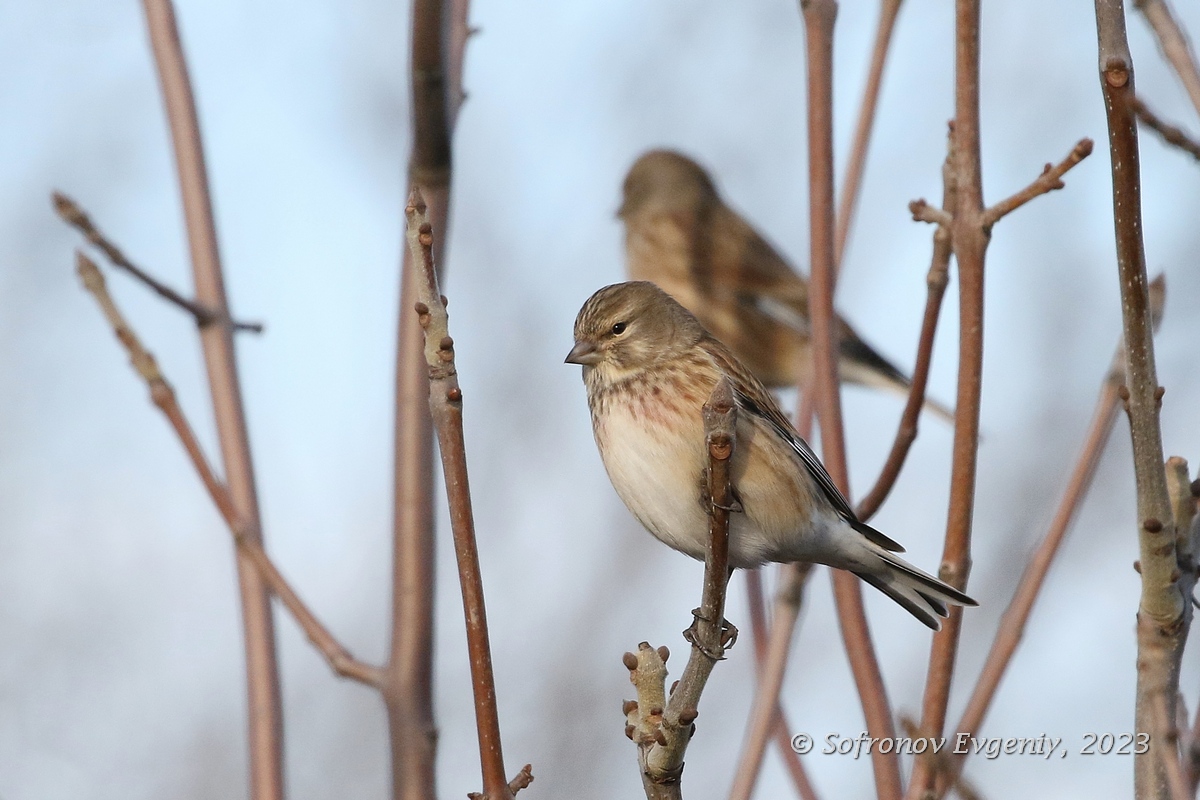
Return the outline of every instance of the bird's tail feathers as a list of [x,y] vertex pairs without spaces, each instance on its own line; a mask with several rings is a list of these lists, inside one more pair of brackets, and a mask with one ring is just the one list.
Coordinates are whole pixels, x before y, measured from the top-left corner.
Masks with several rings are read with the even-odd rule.
[[871,546],[872,551],[884,563],[875,571],[855,570],[856,575],[888,596],[928,627],[934,630],[940,630],[940,619],[948,616],[948,605],[976,606],[977,602],[964,593],[940,580],[918,569],[892,553]]

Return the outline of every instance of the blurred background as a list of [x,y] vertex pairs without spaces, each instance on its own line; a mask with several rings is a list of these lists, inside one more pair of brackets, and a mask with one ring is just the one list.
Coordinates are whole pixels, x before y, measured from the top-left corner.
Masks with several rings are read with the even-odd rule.
[[[620,702],[632,694],[619,656],[643,639],[685,652],[680,634],[698,597],[702,567],[652,541],[617,500],[594,449],[578,367],[563,366],[575,313],[592,290],[622,278],[621,231],[614,217],[622,174],[644,148],[669,145],[694,155],[714,172],[725,195],[800,266],[807,255],[802,26],[795,2],[477,2],[455,149],[453,216],[446,285],[464,392],[474,495],[509,772],[533,762],[532,798],[641,796],[633,748],[623,735]],[[229,537],[178,445],[72,270],[77,236],[51,212],[50,191],[72,194],[135,261],[178,288],[191,286],[173,160],[139,3],[0,3],[0,665],[0,799],[245,797],[245,732],[240,629]],[[265,336],[240,336],[238,346],[269,550],[300,592],[358,657],[382,660],[388,623],[392,376],[407,138],[407,7],[397,2],[178,1],[178,16],[199,105],[233,313],[267,322]],[[1098,83],[1091,3],[985,3],[982,64],[984,189],[990,203],[1015,191],[1089,135],[1097,152],[1067,176],[1067,189],[1037,200],[997,225],[988,257],[983,426],[971,591],[983,604],[968,614],[950,715],[956,721],[1026,557],[1044,531],[1076,455],[1120,328],[1105,125]],[[966,773],[988,796],[1125,797],[1132,783],[1130,757],[1078,755],[1085,733],[1126,733],[1132,726],[1137,550],[1127,426],[1123,418],[983,731],[984,735],[1064,737],[1068,759],[971,759]],[[844,315],[891,360],[911,369],[925,291],[931,229],[909,220],[908,201],[939,198],[946,123],[952,113],[952,10],[947,3],[912,0],[901,10],[861,201],[836,300]],[[1200,172],[1190,158],[1142,135],[1146,248],[1151,271],[1168,273],[1168,305],[1157,347],[1165,449],[1200,463],[1198,339],[1200,335]],[[372,691],[335,679],[285,614],[278,614],[291,797],[384,797],[389,783],[383,707]],[[827,573],[812,580],[783,695],[795,732],[855,736],[864,728],[834,619]],[[480,789],[462,620],[451,547],[441,538],[436,672],[442,797]],[[926,416],[909,463],[876,525],[907,545],[913,563],[935,569],[945,520],[951,428]],[[728,785],[754,687],[749,641],[714,672],[688,758],[689,795],[721,797]],[[116,274],[110,285],[215,454],[207,387],[191,321]],[[899,712],[917,712],[931,635],[876,592],[865,592],[889,692]],[[892,440],[902,400],[850,387],[844,393],[854,492],[868,489]],[[835,72],[839,165],[857,112],[878,4],[841,4]],[[1132,8],[1128,22],[1140,93],[1163,118],[1200,130],[1182,90]],[[868,761],[813,754],[806,763],[823,797],[864,796],[873,785]],[[953,401],[958,314],[952,282],[934,356],[931,395]],[[772,753],[757,796],[784,796],[791,788]],[[736,580],[727,616],[748,631],[744,586]],[[1182,684],[1194,711],[1200,670],[1189,652]],[[1200,6],[1176,3],[1183,24],[1200,32]]]

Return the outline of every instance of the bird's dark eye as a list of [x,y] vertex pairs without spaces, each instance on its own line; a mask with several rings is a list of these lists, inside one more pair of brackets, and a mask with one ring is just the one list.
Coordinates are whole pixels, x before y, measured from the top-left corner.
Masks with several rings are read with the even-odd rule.
[[616,322],[612,327],[610,332],[614,335],[620,335],[624,333],[627,327],[627,323],[623,322]]

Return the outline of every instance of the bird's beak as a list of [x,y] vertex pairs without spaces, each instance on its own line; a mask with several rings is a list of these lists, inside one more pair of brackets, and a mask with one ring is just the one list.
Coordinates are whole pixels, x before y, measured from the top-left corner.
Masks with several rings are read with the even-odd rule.
[[586,341],[577,341],[567,356],[564,363],[588,366],[598,363],[602,357],[598,351],[594,343]]

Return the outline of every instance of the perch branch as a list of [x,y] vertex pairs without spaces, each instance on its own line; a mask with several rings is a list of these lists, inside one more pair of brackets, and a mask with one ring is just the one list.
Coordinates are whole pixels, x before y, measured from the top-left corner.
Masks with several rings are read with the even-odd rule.
[[983,216],[983,224],[989,230],[997,221],[1040,195],[1064,188],[1062,176],[1092,153],[1094,144],[1090,138],[1084,138],[1079,141],[1068,155],[1057,165],[1046,164],[1041,174],[1024,189],[987,209]]
[[115,304],[98,267],[81,251],[77,256],[77,271],[86,289],[93,295],[114,333],[129,355],[132,366],[147,385],[153,402],[165,416],[179,439],[208,493],[228,527],[236,545],[255,565],[274,594],[280,599],[313,644],[325,658],[335,673],[371,686],[379,686],[380,673],[377,668],[355,659],[320,622],[281,574],[256,538],[246,535],[247,525],[239,515],[228,489],[216,475],[204,454],[193,429],[178,403],[172,386],[162,374],[153,355],[144,347]]
[[52,199],[55,209],[61,218],[76,229],[106,256],[113,265],[124,270],[165,299],[188,312],[195,320],[197,325],[203,326],[219,322],[236,330],[244,330],[260,334],[264,328],[263,323],[235,321],[213,309],[183,296],[142,269],[128,259],[121,250],[99,231],[85,211],[71,198],[59,192],[53,192]]
[[[1127,367],[1126,390],[1122,395],[1130,424],[1137,499],[1138,529],[1142,588],[1137,617],[1138,656],[1135,731],[1156,732],[1160,696],[1173,720],[1178,686],[1178,653],[1190,619],[1191,606],[1180,590],[1174,523],[1163,465],[1161,432],[1158,419],[1162,393],[1157,380],[1142,230],[1137,126],[1130,100],[1135,94],[1134,69],[1126,38],[1123,0],[1096,0],[1099,76],[1108,124],[1112,175],[1115,236]],[[1140,799],[1167,796],[1167,778],[1158,749],[1160,742],[1153,742],[1148,752],[1134,756],[1135,796]]]
[[1132,97],[1130,102],[1139,121],[1159,135],[1163,140],[1189,154],[1195,159],[1200,160],[1200,143],[1192,139],[1180,128],[1166,123],[1150,110],[1144,102],[1139,97]]
[[1200,70],[1186,35],[1174,16],[1170,7],[1166,0],[1135,0],[1134,5],[1142,14],[1152,29],[1163,54],[1174,69],[1182,83],[1198,114],[1200,114]]
[[[814,394],[821,433],[824,465],[843,495],[850,496],[840,398],[838,366],[835,358],[834,287],[836,278],[835,257],[833,115],[832,108],[833,36],[838,4],[832,0],[801,0],[806,49],[811,275],[809,302],[814,368]],[[835,569],[832,579],[842,637],[870,736],[878,738],[894,738],[895,730],[890,704],[865,615],[861,583],[855,575]],[[877,793],[882,800],[899,799],[902,789],[899,760],[894,752],[883,753],[877,748],[871,754]]]
[[[479,563],[468,478],[462,420],[462,394],[457,378],[453,341],[449,335],[446,306],[438,288],[438,279],[433,258],[433,233],[419,188],[414,186],[406,210],[407,236],[412,262],[421,278],[416,311],[424,338],[424,354],[429,379],[429,409],[438,437],[463,600],[484,792],[472,795],[483,800],[509,800],[525,781],[519,778],[510,783],[505,775],[481,572]],[[531,770],[527,764],[522,774]]]
[[679,681],[667,697],[665,688],[667,648],[653,649],[647,642],[640,643],[638,654],[625,653],[624,660],[639,699],[625,703],[626,733],[637,745],[643,785],[648,800],[669,800],[682,797],[680,784],[687,745],[694,732],[700,698],[712,669],[736,639],[737,630],[723,621],[728,576],[728,535],[730,506],[734,497],[729,468],[736,443],[737,411],[729,379],[721,378],[704,407],[703,414],[708,457],[707,492],[710,499],[710,533],[706,554],[701,607],[694,611],[694,624],[683,634],[692,647]]
[[834,262],[840,270],[862,183],[866,160],[882,82],[883,72],[902,0],[881,0],[879,21],[873,46],[867,81],[864,90],[841,193],[841,198],[836,217],[837,226]]
[[[1115,426],[1126,371],[1123,344],[1118,344],[1102,385],[1083,446],[1063,495],[1047,532],[1030,559],[1002,619],[978,679],[956,728],[957,732],[975,734],[982,725],[1002,679],[1023,637],[1025,629],[1050,568],[1093,480],[1102,455]],[[1165,281],[1161,275],[1152,283],[1151,300],[1155,328],[1161,321],[1165,298]],[[953,777],[961,773],[965,755],[944,762],[948,769],[941,778],[940,787],[944,789]]]
[[[191,257],[195,300],[224,319],[230,318],[198,118],[187,67],[171,0],[142,0],[172,138]],[[237,550],[246,665],[250,786],[251,800],[283,800],[283,720],[273,618],[268,587],[245,551]],[[231,328],[225,324],[199,327],[225,476],[239,518],[246,522],[245,536],[261,541],[262,531],[252,459]]]

